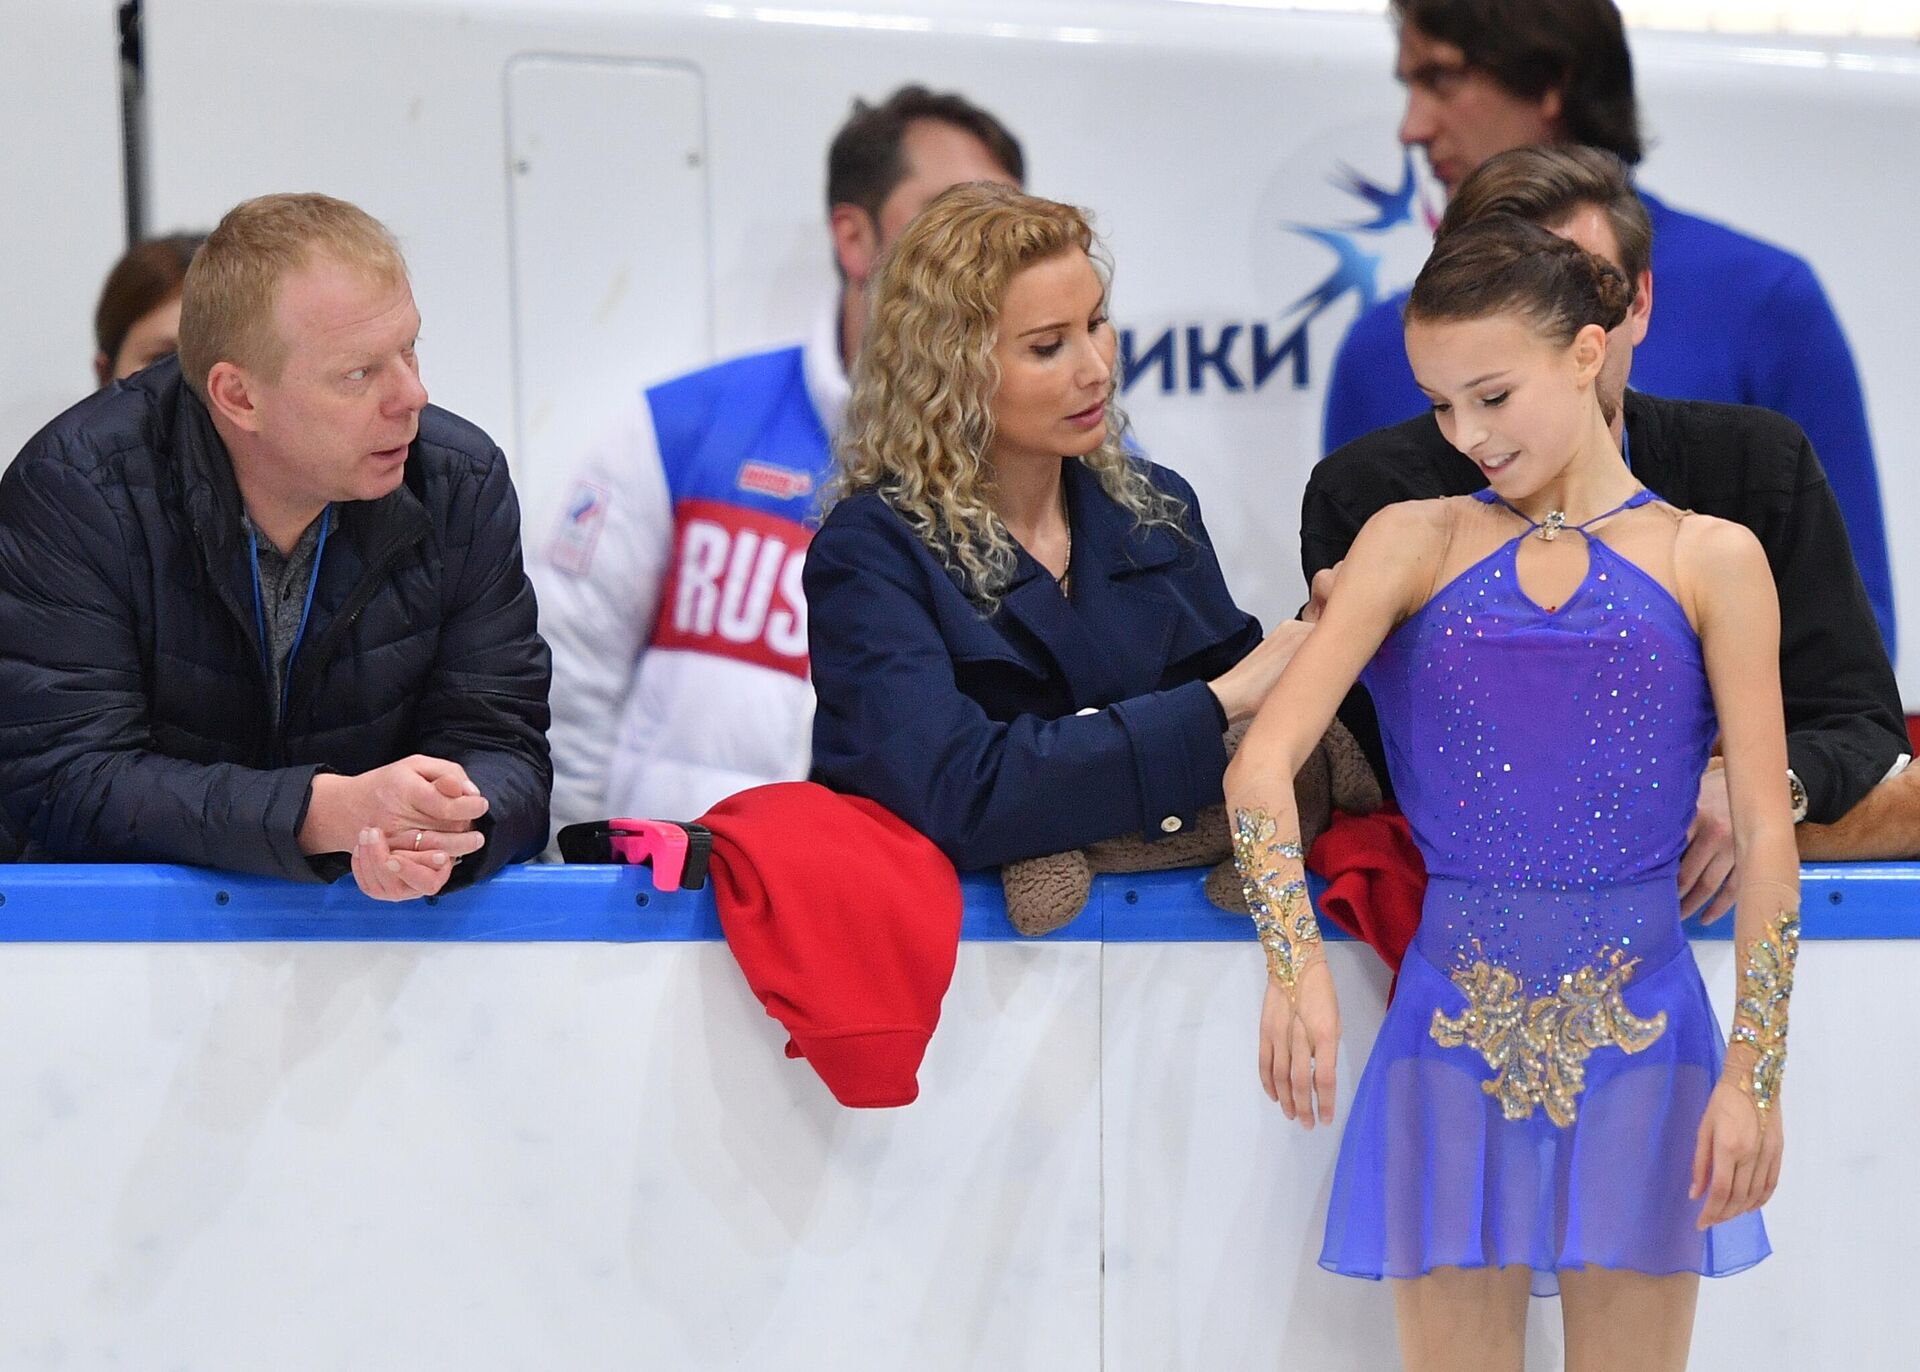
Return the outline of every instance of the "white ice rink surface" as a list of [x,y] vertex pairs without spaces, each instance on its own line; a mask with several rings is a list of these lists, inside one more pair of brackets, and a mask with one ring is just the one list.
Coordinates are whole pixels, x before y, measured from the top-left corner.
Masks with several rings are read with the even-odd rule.
[[[1315,1266],[1337,1131],[1300,1132],[1257,1092],[1251,1056],[1262,969],[1252,944],[967,943],[911,1108],[867,1113],[839,1108],[755,1003],[722,944],[29,944],[0,946],[0,1368],[223,1372],[391,1369],[815,1369],[845,1372],[952,1369],[1367,1369],[1394,1367],[1390,1291]],[[1748,1274],[1703,1286],[1694,1368],[1903,1369],[1914,1366],[1920,1310],[1909,1289],[1920,1211],[1911,1171],[1920,1079],[1905,1049],[1920,941],[1807,943],[1795,1003],[1786,1179],[1767,1215],[1777,1255]],[[1383,1006],[1384,977],[1365,949],[1336,945],[1350,1088]],[[1559,1367],[1556,1305],[1535,1302],[1534,1369]],[[1724,1016],[1731,949],[1696,945]]]

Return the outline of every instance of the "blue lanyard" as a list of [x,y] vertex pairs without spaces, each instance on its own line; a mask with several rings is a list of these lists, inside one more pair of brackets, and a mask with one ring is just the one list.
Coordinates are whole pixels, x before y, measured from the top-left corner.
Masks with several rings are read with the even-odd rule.
[[[285,675],[281,683],[278,722],[283,724],[292,678],[292,669],[307,628],[331,520],[331,507],[330,503],[323,512],[314,558],[300,622],[287,659]],[[274,673],[264,613],[264,596],[259,572],[257,531],[249,519],[250,567],[263,668],[270,683]]]

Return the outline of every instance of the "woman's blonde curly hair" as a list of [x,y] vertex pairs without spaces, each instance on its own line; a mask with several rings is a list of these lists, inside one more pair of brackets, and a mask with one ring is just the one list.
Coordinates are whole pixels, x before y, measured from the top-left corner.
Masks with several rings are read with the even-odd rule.
[[[988,457],[995,434],[992,402],[1001,380],[994,356],[1000,311],[1010,280],[1026,267],[1076,249],[1088,254],[1105,286],[1112,276],[1105,252],[1083,211],[993,183],[955,186],[936,199],[917,217],[881,262],[870,286],[870,309],[826,504],[874,489],[898,511],[935,555],[964,573],[972,595],[991,611],[1017,565],[1015,542],[992,507],[993,467]],[[1097,449],[1077,459],[1094,471],[1107,495],[1144,523],[1179,525],[1184,506],[1149,482],[1144,465],[1123,447],[1126,418],[1109,399],[1106,435]]]

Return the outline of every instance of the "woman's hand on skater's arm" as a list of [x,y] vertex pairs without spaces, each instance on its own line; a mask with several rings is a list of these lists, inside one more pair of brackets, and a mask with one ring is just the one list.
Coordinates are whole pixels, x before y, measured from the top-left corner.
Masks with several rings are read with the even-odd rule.
[[1208,683],[1230,724],[1252,718],[1312,629],[1312,625],[1301,620],[1288,620],[1281,623],[1235,665]]

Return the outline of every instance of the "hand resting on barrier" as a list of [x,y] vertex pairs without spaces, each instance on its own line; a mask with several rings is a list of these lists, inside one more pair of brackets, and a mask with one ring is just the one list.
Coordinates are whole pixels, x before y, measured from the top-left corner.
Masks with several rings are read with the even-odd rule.
[[376,900],[399,901],[439,894],[458,859],[438,850],[415,853],[405,848],[393,849],[379,828],[362,829],[351,857],[351,871],[362,893]]
[[314,778],[307,815],[299,836],[305,853],[349,852],[357,885],[374,899],[399,900],[438,893],[459,859],[483,848],[486,836],[474,827],[488,811],[488,802],[459,764],[420,754],[351,777],[321,773]]

